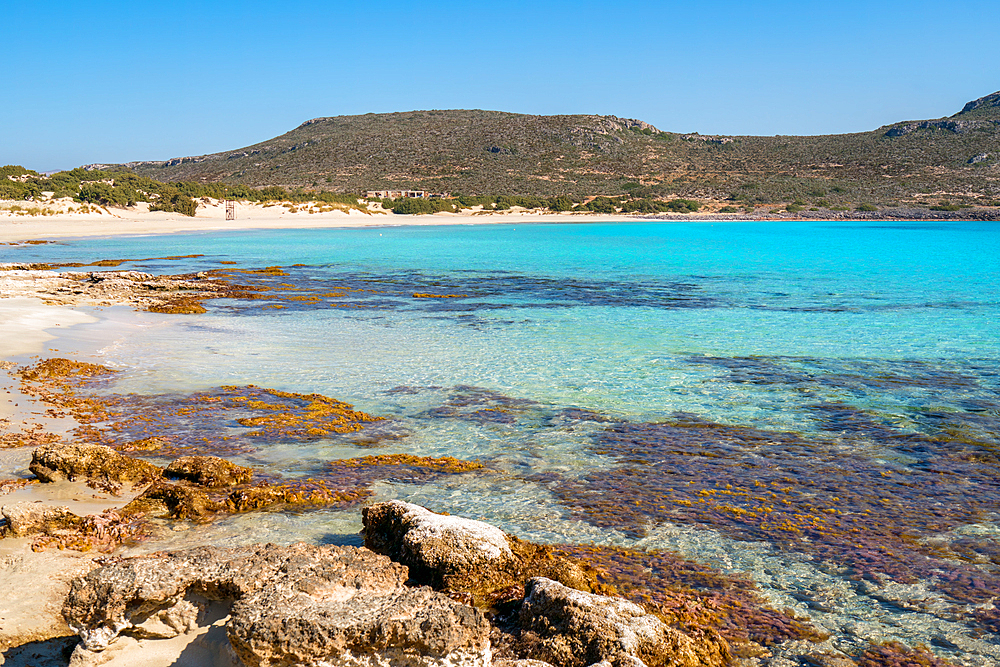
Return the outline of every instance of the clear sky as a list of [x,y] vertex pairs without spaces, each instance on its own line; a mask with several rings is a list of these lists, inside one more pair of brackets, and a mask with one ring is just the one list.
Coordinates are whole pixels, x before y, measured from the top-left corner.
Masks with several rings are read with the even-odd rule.
[[94,0],[5,3],[0,14],[0,50],[5,75],[0,86],[0,161],[42,170],[71,168],[86,163],[161,159],[235,149],[280,135],[312,117],[427,109],[477,108],[536,114],[609,114],[645,120],[664,130],[710,134],[826,134],[869,130],[898,120],[936,118],[955,113],[969,100],[1000,90],[1000,64],[996,33],[1000,20],[999,0],[786,2],[675,1],[618,3],[557,0],[497,2],[323,2],[308,0],[164,2]]

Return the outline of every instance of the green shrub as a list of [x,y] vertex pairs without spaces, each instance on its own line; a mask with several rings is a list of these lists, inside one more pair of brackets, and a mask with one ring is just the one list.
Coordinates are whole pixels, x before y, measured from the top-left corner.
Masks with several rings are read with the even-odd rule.
[[174,212],[193,217],[197,208],[197,203],[191,198],[180,192],[175,192],[171,194],[163,194],[154,202],[150,206],[150,211],[157,211]]
[[553,211],[567,211],[572,210],[574,204],[572,200],[565,196],[559,196],[549,200],[548,208]]
[[135,205],[139,194],[131,187],[115,187],[109,183],[100,181],[82,184],[77,197],[77,201],[97,204],[103,206],[130,206]]
[[867,203],[863,203],[856,207],[855,211],[862,212],[870,212],[877,211],[878,207]]
[[17,181],[12,181],[6,178],[0,178],[0,199],[5,200],[26,200],[32,198],[32,191],[28,184]]
[[720,209],[719,208],[719,213],[737,213],[738,211],[739,210],[735,207],[726,205]]
[[621,207],[622,212],[627,213],[635,213],[635,212],[647,214],[660,212],[662,203],[649,199],[633,199],[623,203]]
[[674,199],[666,204],[668,210],[675,212],[686,213],[695,212],[699,210],[701,206],[698,202],[692,200],[682,199]]
[[401,198],[393,203],[391,209],[394,214],[407,215],[431,214],[433,211],[430,201],[419,198]]
[[586,205],[586,209],[596,213],[609,214],[617,213],[617,209],[616,202],[607,197],[597,197],[588,204]]
[[38,176],[38,172],[27,169],[19,165],[6,165],[0,168],[0,178],[11,176],[17,177],[27,175]]
[[391,208],[394,214],[409,215],[416,215],[437,213],[444,212],[456,212],[456,205],[449,200],[438,198],[433,199],[413,198],[401,198],[392,203]]

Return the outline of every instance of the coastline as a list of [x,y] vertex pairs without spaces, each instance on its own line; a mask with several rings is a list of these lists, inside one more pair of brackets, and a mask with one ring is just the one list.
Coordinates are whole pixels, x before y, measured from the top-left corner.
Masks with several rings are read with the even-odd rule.
[[914,208],[888,209],[872,212],[842,211],[804,211],[792,214],[776,209],[756,214],[718,213],[716,203],[697,213],[609,214],[528,210],[486,211],[471,209],[456,213],[442,213],[419,215],[397,215],[378,208],[365,212],[355,209],[318,210],[305,205],[298,207],[241,203],[236,207],[236,220],[227,220],[223,204],[215,201],[200,205],[194,217],[170,213],[148,211],[148,205],[139,205],[131,209],[95,208],[86,213],[66,212],[65,205],[44,209],[45,213],[34,215],[9,210],[17,202],[3,202],[8,208],[0,208],[0,244],[64,238],[132,236],[269,229],[319,229],[418,226],[514,224],[580,224],[660,221],[667,222],[695,221],[700,222],[827,220],[962,221],[1000,221],[1000,209],[969,209],[953,212],[943,212]]
[[[58,348],[58,350],[51,350],[44,356],[67,356],[85,361],[94,361],[101,363],[100,358],[88,358],[90,352],[99,350],[100,342],[90,335],[91,342],[96,342],[97,346],[91,347],[86,342],[74,348],[74,341],[88,338],[87,331],[92,331],[96,328],[106,332],[110,330],[104,321],[104,315],[97,310],[98,321],[76,330],[83,335],[75,335],[71,332],[68,336],[55,342],[46,337],[56,334],[63,328],[58,321],[54,325],[46,326],[50,321],[31,317],[32,310],[45,312],[50,310],[62,313],[70,318],[74,317],[73,312],[77,315],[89,317],[88,313],[92,312],[91,306],[98,305],[98,301],[90,300],[79,294],[68,298],[74,300],[61,300],[68,292],[61,292],[57,294],[40,294],[37,299],[26,299],[27,293],[21,293],[19,298],[24,300],[10,303],[0,298],[0,305],[9,305],[11,313],[18,314],[18,308],[23,308],[24,312],[17,319],[23,332],[35,330],[36,334],[30,345],[22,344],[18,355],[20,364],[28,361],[27,357],[33,354],[37,354],[47,348]],[[72,554],[69,550],[56,552],[51,550],[45,552],[44,558],[31,551],[29,540],[8,541],[7,546],[16,551],[0,553],[0,585],[7,584],[9,588],[19,591],[17,600],[29,600],[40,599],[40,595],[49,595],[63,591],[69,579],[63,577],[75,576],[74,572],[81,572],[71,568],[89,567],[90,556],[86,555],[82,556]],[[16,464],[21,472],[18,477],[27,478],[27,461],[31,455],[31,447],[26,446],[16,450],[0,451],[6,460],[4,465],[9,474],[11,466]],[[40,501],[47,504],[66,505],[72,504],[61,497],[56,498],[45,495],[39,485],[33,485],[15,492],[18,498],[30,498],[29,502],[35,502]],[[520,221],[530,223],[529,216],[515,216],[508,215],[472,216],[465,216],[470,219],[467,224],[477,223],[485,219],[487,223],[502,223],[515,224]],[[330,220],[321,221],[328,224],[332,227],[344,227],[336,222],[346,219],[359,217],[355,215],[329,216]],[[278,220],[287,228],[303,227],[295,223],[305,216],[293,216]],[[566,216],[565,223],[584,223],[593,221],[595,216]],[[144,645],[131,647],[145,652],[141,655],[148,657],[149,647],[154,644],[167,649],[167,643],[157,643],[166,639],[156,642],[148,642]],[[14,650],[6,652],[7,665],[33,664],[38,667],[38,663],[26,662],[19,662],[13,658]],[[456,225],[462,223],[455,219],[459,216],[439,216],[445,220],[436,224]],[[42,276],[36,276],[24,282],[23,287],[33,283],[36,287],[42,287],[43,283]],[[787,604],[787,599],[777,596],[770,603],[778,609]],[[110,306],[112,302],[133,305],[138,305],[135,300],[127,301],[118,299],[100,305]],[[54,613],[45,618],[58,618],[58,603],[54,601],[50,607]],[[10,612],[5,609],[0,615],[10,619],[16,617],[17,611]],[[22,342],[16,331],[7,337],[8,341]],[[684,216],[682,220],[700,223],[702,217]],[[80,486],[79,493],[83,495],[93,494],[96,489],[88,489]],[[52,571],[34,568],[49,567],[51,559],[58,566]],[[622,223],[623,216],[605,216],[610,220]],[[397,216],[387,220],[397,220],[401,218],[406,221],[416,220],[407,216]],[[551,222],[554,216],[537,216],[543,219],[537,222]],[[879,595],[890,595],[889,590],[873,589]],[[386,220],[386,216],[372,216],[377,223]],[[707,231],[707,226],[699,225],[690,225],[691,229],[697,227],[703,231]],[[13,292],[0,289],[0,297],[4,297]],[[344,396],[342,392],[325,392],[332,396]],[[18,583],[23,580],[30,580],[31,586],[25,586]],[[41,406],[37,408],[28,407],[27,414],[34,410],[39,410]],[[101,294],[100,299],[111,298],[109,294]],[[184,649],[171,649],[176,657],[176,652],[183,652]],[[58,646],[58,642],[53,641],[52,647],[54,651]],[[20,405],[19,410],[28,404],[19,400]],[[20,634],[19,638],[25,641],[28,635]],[[143,240],[131,241],[139,244],[147,243]],[[923,595],[919,590],[915,590],[913,595]],[[29,610],[25,609],[22,615],[25,619]],[[39,273],[44,273],[56,276],[57,274],[48,271]],[[112,664],[125,664],[116,659]],[[112,274],[116,271],[102,271],[102,273]],[[28,274],[28,271],[16,271],[16,273]],[[150,282],[150,278],[144,278],[141,282]],[[448,508],[454,514],[458,514],[457,510]],[[8,277],[13,278],[15,272],[10,272]],[[590,230],[580,229],[580,232],[586,233]],[[907,600],[903,598],[902,603],[910,604]],[[205,241],[211,241],[211,237],[206,236]],[[91,271],[92,269],[81,269],[77,271]],[[0,645],[0,655],[5,652]],[[13,494],[6,499],[14,500]],[[8,625],[7,628],[13,629],[15,625]],[[57,301],[61,306],[51,305]],[[5,607],[9,609],[12,603],[8,603]],[[129,308],[129,305],[122,305],[121,308]],[[14,255],[20,249],[13,249]],[[69,293],[79,288],[73,287]],[[16,454],[17,462],[12,461]],[[66,330],[70,330],[70,326],[65,326]],[[18,380],[15,375],[11,380]],[[977,654],[984,651],[977,649]],[[54,662],[50,664],[66,664]],[[559,231],[574,231],[568,229]],[[243,524],[244,529],[249,524]],[[612,228],[611,233],[617,231]],[[54,251],[60,249],[52,247]],[[169,664],[168,660],[162,664]],[[10,359],[9,355],[3,358]],[[40,638],[36,641],[45,641]],[[133,659],[138,656],[131,655]],[[4,637],[0,636],[0,642]],[[755,567],[754,571],[760,569]],[[85,275],[81,273],[76,275]],[[816,604],[825,604],[821,602]],[[775,664],[784,664],[779,662]]]

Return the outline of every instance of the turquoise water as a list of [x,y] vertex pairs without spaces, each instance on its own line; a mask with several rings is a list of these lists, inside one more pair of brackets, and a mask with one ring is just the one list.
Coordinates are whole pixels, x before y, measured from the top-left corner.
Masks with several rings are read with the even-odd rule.
[[[57,245],[0,248],[0,261],[83,261],[203,254],[199,258],[129,262],[120,268],[174,274],[223,268],[223,260],[241,269],[282,266],[286,276],[236,274],[233,280],[320,296],[313,302],[274,299],[209,302],[209,314],[192,317],[142,313],[130,316],[98,356],[102,362],[125,370],[114,391],[175,395],[242,383],[332,396],[389,419],[362,438],[352,435],[248,447],[236,459],[290,477],[314,475],[328,460],[398,452],[476,460],[487,466],[481,474],[376,481],[375,498],[401,497],[431,508],[487,520],[529,539],[671,548],[725,570],[749,572],[773,600],[825,625],[847,644],[874,636],[927,643],[940,631],[959,649],[935,648],[970,665],[1000,658],[981,637],[987,625],[889,609],[862,595],[831,612],[810,609],[794,591],[834,578],[839,585],[861,575],[895,581],[944,604],[982,605],[987,598],[948,583],[977,571],[981,588],[1000,596],[996,508],[1000,494],[996,453],[1000,447],[1000,229],[991,223],[660,222],[570,225],[517,225],[281,231],[78,240]],[[837,535],[854,525],[844,518],[832,532],[802,533],[802,545],[767,524],[713,509],[661,509],[695,488],[738,487],[752,476],[775,489],[782,476],[802,485],[785,498],[800,515],[811,509],[850,514],[865,511],[893,529],[879,532],[861,549]],[[179,534],[173,542],[306,541],[352,542],[360,525],[356,508],[229,518],[204,531]],[[933,560],[913,542],[962,545],[962,556]],[[862,617],[874,630],[843,631]],[[892,474],[906,483],[881,487]]]

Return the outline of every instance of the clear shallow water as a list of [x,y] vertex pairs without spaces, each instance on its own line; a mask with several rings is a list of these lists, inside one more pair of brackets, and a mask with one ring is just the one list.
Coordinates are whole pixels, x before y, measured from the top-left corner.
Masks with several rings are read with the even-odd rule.
[[[896,561],[928,558],[910,544],[995,521],[1000,416],[1000,232],[992,223],[725,223],[685,222],[256,232],[72,241],[59,245],[0,248],[0,261],[80,261],[203,254],[200,258],[133,262],[120,267],[167,273],[221,269],[220,260],[240,268],[283,266],[286,276],[235,275],[234,279],[319,297],[314,301],[219,302],[198,317],[136,314],[100,355],[104,363],[127,369],[115,391],[181,394],[240,383],[334,396],[370,413],[391,417],[391,437],[362,442],[349,436],[263,445],[241,455],[242,461],[290,476],[311,475],[330,459],[398,452],[479,460],[488,471],[423,481],[385,480],[375,484],[377,498],[401,497],[437,510],[481,518],[529,539],[666,547],[728,570],[749,572],[777,603],[790,605],[836,633],[931,643],[942,616],[904,610],[852,592],[834,611],[816,611],[791,594],[832,578],[854,591],[852,575],[883,576],[954,603],[955,594],[972,610],[990,597],[964,595],[936,573],[944,567],[976,569],[999,594],[996,532],[986,528],[962,543],[965,551],[903,570]],[[751,498],[700,509],[673,475],[708,488],[776,487],[782,474],[801,485],[776,498],[795,509],[790,520],[811,512],[872,513],[873,521],[896,525],[873,536],[862,554],[843,537],[852,525],[846,518],[825,533],[801,525],[794,536],[746,513],[769,511]],[[360,514],[354,509],[229,519],[199,534],[177,533],[176,544],[251,540],[356,542]],[[971,642],[990,626],[953,622],[937,650],[975,665],[1000,656]],[[713,455],[746,474],[727,475],[702,453],[729,442]],[[448,299],[414,298],[415,294],[462,295]],[[879,487],[892,474],[909,483]],[[843,631],[861,622],[864,632]]]

